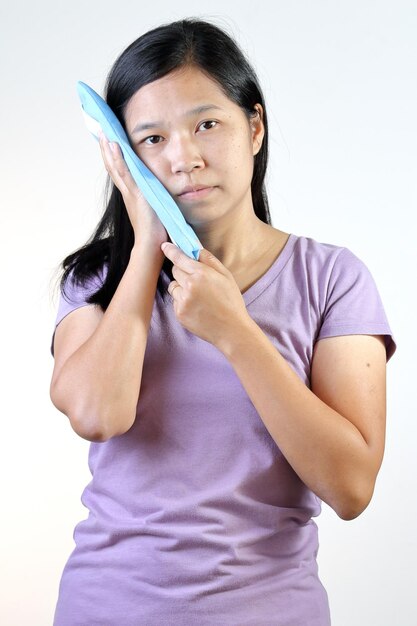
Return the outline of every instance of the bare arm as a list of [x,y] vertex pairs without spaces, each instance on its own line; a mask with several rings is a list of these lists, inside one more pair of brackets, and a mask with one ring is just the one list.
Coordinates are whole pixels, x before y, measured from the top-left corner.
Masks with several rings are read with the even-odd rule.
[[56,367],[52,379],[50,393],[52,401],[57,408],[69,417],[73,429],[82,437],[92,441],[102,441],[125,432],[131,427],[135,418],[141,380],[144,355],[157,282],[164,256],[152,245],[144,244],[134,244],[129,263],[106,312],[101,312],[101,318],[92,334],[62,364],[60,358],[60,346],[64,350],[65,342],[69,342],[71,336],[75,337],[76,311],[69,314],[57,327],[55,338],[55,353]]
[[311,377],[311,390],[305,385],[256,323],[252,319],[245,328],[237,329],[227,345],[220,348],[234,368],[267,429],[294,470],[308,487],[335,510],[339,517],[346,520],[355,518],[364,510],[370,501],[383,456],[385,438],[386,384],[386,352],[382,336],[355,335],[327,338],[317,342],[313,357]]
[[69,417],[73,429],[82,437],[91,441],[103,441],[127,431],[134,422],[141,381],[144,356],[157,283],[164,259],[159,245],[168,238],[166,231],[156,214],[143,197],[126,166],[119,146],[115,145],[112,151],[103,135],[100,140],[100,146],[106,169],[123,196],[124,203],[135,234],[135,241],[128,265],[105,313],[95,305],[85,306],[73,311],[64,318],[56,329],[54,346],[55,365],[50,388],[50,396],[53,403],[58,409]]

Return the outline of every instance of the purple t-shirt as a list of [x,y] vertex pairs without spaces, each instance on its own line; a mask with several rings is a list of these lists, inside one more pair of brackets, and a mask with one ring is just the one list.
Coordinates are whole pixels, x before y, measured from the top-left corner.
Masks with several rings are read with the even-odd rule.
[[[317,565],[318,529],[313,519],[321,510],[321,501],[297,476],[266,429],[232,366],[217,348],[183,328],[176,318],[171,301],[165,303],[156,291],[145,356],[136,419],[130,430],[103,443],[90,443],[89,462],[92,478],[80,496],[89,516],[77,524],[74,531],[75,545],[62,574],[53,626],[196,626],[329,626],[330,620],[327,594],[319,578]],[[314,343],[324,337],[351,334],[384,334],[388,361],[396,347],[375,282],[365,264],[347,248],[318,242],[310,238],[291,234],[282,252],[267,271],[243,296],[248,312],[308,387]],[[73,288],[69,303],[61,295],[56,325],[71,311],[85,304],[85,296],[98,288],[105,275],[103,270],[100,279],[93,279],[86,288]],[[162,274],[166,286],[170,280]]]

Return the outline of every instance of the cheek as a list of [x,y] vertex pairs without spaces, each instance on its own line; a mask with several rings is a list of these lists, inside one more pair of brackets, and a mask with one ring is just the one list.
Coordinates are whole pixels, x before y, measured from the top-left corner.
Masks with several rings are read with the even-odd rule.
[[253,173],[254,158],[249,145],[243,138],[239,139],[235,139],[230,142],[227,147],[221,155],[221,161],[224,172],[235,178],[235,182],[239,185],[239,182],[246,185],[247,179],[251,180]]
[[159,179],[164,176],[164,168],[163,159],[159,157],[154,157],[152,158],[143,151],[140,151],[136,149],[135,152],[138,157],[155,176]]

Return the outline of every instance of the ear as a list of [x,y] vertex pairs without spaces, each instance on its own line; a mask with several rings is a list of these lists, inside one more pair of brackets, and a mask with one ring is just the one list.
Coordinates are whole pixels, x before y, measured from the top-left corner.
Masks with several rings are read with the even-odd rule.
[[251,115],[250,123],[252,136],[253,154],[254,156],[260,151],[264,137],[265,131],[263,120],[263,108],[261,104],[257,103],[254,107],[254,111]]

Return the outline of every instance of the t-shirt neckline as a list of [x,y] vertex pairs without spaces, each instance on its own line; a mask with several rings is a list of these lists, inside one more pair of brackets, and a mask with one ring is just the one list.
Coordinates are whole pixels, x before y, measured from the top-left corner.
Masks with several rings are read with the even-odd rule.
[[298,238],[296,234],[290,233],[288,238],[284,246],[276,259],[264,274],[242,294],[246,306],[252,303],[282,271],[292,254],[294,249],[295,244]]
[[[292,254],[296,243],[299,237],[291,232],[288,238],[277,258],[262,276],[243,293],[242,296],[246,306],[252,303],[282,271]],[[169,284],[169,278],[163,271],[163,278],[165,283]]]

